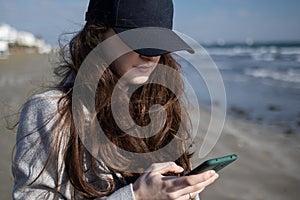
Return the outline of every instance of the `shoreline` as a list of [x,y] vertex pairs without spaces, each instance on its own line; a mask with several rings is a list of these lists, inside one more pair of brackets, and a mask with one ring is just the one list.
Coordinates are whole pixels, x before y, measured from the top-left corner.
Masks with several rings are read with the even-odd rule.
[[[261,116],[255,117],[251,117],[251,112],[247,112],[247,111],[237,107],[229,108],[230,110],[232,110],[227,112],[234,112],[232,113],[228,113],[227,118],[231,120],[236,120],[247,123],[255,125],[259,127],[272,130],[276,132],[279,132],[284,135],[289,136],[295,135],[300,136],[300,120],[299,122],[295,122],[296,126],[284,125],[281,123],[285,123],[280,120],[275,120],[277,119],[270,120]],[[234,109],[236,111],[231,111]]]

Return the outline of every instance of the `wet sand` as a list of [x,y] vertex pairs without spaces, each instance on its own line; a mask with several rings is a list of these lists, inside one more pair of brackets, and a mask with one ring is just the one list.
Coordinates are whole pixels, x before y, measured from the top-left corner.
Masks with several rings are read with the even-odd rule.
[[[202,199],[232,199],[251,200],[270,199],[274,200],[289,199],[299,199],[300,193],[300,172],[299,174],[300,164],[299,158],[300,152],[300,141],[299,134],[293,134],[287,135],[282,132],[246,122],[237,120],[227,120],[222,133],[214,149],[203,159],[197,158],[197,150],[202,145],[203,133],[210,117],[204,109],[201,113],[201,124],[203,128],[200,131],[193,147],[196,151],[192,162],[196,165],[206,159],[229,154],[234,153],[238,154],[238,160],[221,171],[219,180],[213,185],[208,187],[202,194]],[[49,64],[47,55],[21,55],[11,57],[7,60],[0,60],[0,132],[1,136],[0,145],[1,150],[0,153],[1,160],[0,165],[0,199],[11,199],[12,182],[11,167],[11,154],[13,146],[15,142],[15,133],[11,132],[6,129],[6,121],[15,122],[17,119],[17,115],[12,115],[18,112],[21,106],[31,94],[39,90],[44,83],[49,83],[52,79],[52,66]],[[8,114],[13,116],[7,118]],[[210,138],[211,142],[215,138]]]

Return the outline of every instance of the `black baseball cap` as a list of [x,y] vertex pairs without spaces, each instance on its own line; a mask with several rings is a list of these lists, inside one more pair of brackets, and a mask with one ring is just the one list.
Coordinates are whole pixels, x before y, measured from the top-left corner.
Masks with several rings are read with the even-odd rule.
[[[114,31],[118,34],[125,31],[138,28],[155,27],[162,28],[164,29],[163,34],[157,33],[153,34],[153,31],[143,31],[138,37],[139,41],[149,40],[151,42],[159,42],[160,46],[162,47],[166,46],[167,48],[158,49],[156,48],[146,48],[134,50],[139,54],[147,56],[157,56],[176,51],[185,50],[194,54],[194,50],[172,30],[173,26],[173,15],[174,9],[172,0],[90,0],[86,14],[85,19],[88,23],[99,23],[113,28]],[[130,40],[120,37],[129,47],[131,47]],[[163,49],[169,49],[167,51]]]

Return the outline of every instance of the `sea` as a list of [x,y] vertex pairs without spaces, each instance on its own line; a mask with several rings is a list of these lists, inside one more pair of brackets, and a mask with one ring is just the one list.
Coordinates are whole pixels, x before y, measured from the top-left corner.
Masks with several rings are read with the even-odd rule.
[[[300,42],[261,42],[259,43],[246,43],[210,44],[202,45],[217,67],[220,73],[224,83],[226,94],[227,104],[226,102],[227,117],[251,121],[252,122],[281,130],[287,134],[300,134]],[[190,64],[185,60],[179,59],[185,77],[191,84],[195,85],[198,101],[201,106],[208,108],[214,103],[211,99],[207,87],[191,70]]]

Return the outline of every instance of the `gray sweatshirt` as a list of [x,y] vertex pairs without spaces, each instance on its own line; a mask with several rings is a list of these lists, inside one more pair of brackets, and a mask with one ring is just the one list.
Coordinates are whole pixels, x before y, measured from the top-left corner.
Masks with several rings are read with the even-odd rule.
[[[37,180],[35,180],[41,171],[42,171],[50,152],[51,138],[51,132],[50,130],[57,120],[58,116],[52,116],[57,110],[57,104],[62,93],[57,90],[52,90],[34,96],[27,102],[21,112],[17,136],[16,152],[13,163],[14,186],[13,191],[13,199],[53,199],[55,192],[55,182],[58,180],[59,185],[58,192],[56,199],[85,199],[77,193],[67,178],[66,172],[63,168],[57,178],[54,162],[49,161],[48,166]],[[124,185],[117,185],[116,189],[110,196],[97,199],[115,199],[134,200],[134,196],[132,184],[126,184],[124,180]],[[58,154],[58,166],[65,167],[63,163],[63,155]]]

